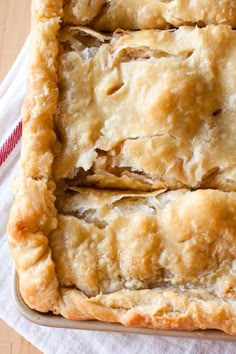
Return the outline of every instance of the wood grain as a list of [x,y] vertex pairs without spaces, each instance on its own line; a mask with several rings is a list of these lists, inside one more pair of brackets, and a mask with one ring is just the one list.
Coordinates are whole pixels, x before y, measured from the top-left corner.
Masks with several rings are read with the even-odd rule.
[[30,4],[31,0],[0,0],[0,49],[1,47],[0,56],[0,82],[2,81],[5,75],[6,75],[17,56],[25,41],[30,31]]
[[[0,78],[0,82],[2,81],[16,58],[30,31],[30,0],[0,0]],[[39,351],[22,337],[0,320],[0,353],[7,354],[39,354]]]
[[0,353],[7,354],[39,354],[40,352],[22,337],[9,327],[2,321],[0,321]]

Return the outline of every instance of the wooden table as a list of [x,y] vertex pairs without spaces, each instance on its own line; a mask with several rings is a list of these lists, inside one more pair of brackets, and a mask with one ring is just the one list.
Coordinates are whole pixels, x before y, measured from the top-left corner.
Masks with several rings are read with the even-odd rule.
[[[0,46],[1,50],[0,57],[0,82],[1,82],[13,63],[30,31],[30,0],[0,0]],[[0,321],[0,353],[7,354],[38,354],[41,353],[22,337],[9,327],[2,321]]]

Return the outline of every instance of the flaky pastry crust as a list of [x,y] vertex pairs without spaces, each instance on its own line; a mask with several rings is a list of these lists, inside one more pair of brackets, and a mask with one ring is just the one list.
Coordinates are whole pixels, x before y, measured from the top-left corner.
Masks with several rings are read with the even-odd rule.
[[53,193],[55,189],[55,184],[52,179],[52,165],[53,157],[52,148],[55,142],[55,134],[53,130],[53,115],[56,109],[58,95],[56,65],[56,58],[58,51],[57,33],[60,26],[62,11],[62,1],[49,0],[45,1],[32,1],[32,41],[27,93],[23,109],[23,129],[22,146],[19,175],[15,179],[14,193],[15,197],[8,225],[9,243],[13,254],[20,282],[20,290],[23,297],[29,306],[43,312],[52,311],[58,314],[59,286],[55,271],[55,265],[51,257],[51,250],[48,245],[48,234],[57,227],[56,209],[54,205],[55,197]]
[[[21,294],[28,306],[42,312],[52,312],[74,320],[96,319],[102,321],[119,322],[127,326],[139,326],[167,329],[188,330],[214,328],[236,335],[235,291],[236,287],[236,260],[235,123],[235,82],[233,74],[236,58],[236,35],[229,26],[209,26],[202,29],[185,26],[176,31],[118,31],[114,34],[101,34],[88,27],[68,26],[68,22],[86,24],[105,30],[112,30],[101,17],[94,19],[106,1],[94,1],[88,10],[86,1],[77,2],[49,0],[34,0],[32,7],[32,41],[28,88],[23,110],[23,134],[20,170],[15,182],[14,193],[15,197],[8,224],[9,242],[19,277]],[[186,22],[223,23],[234,25],[235,7],[232,1],[215,2],[219,8],[214,9],[211,2],[202,1],[201,12],[191,11],[195,18],[190,17],[184,1],[154,2],[162,8],[177,9],[184,20],[169,23],[176,26]],[[115,28],[119,25],[112,16],[118,13],[114,6],[124,6],[124,1],[111,1],[108,10]],[[162,14],[160,25],[156,16],[150,23],[150,27],[165,27],[169,19]],[[130,29],[147,27],[142,19],[132,26],[128,21],[122,26]],[[71,15],[73,8],[89,16],[88,22],[77,18],[76,12]],[[140,2],[130,1],[130,6],[140,6]],[[147,5],[146,15],[152,14]],[[90,185],[109,188],[103,190]],[[211,11],[207,11],[209,2]]]
[[[225,190],[236,190],[236,165],[235,142],[236,128],[234,124],[236,83],[232,71],[236,58],[236,32],[227,26],[209,26],[202,29],[185,26],[176,31],[165,31],[149,30],[115,33],[110,39],[86,28],[77,27],[61,30],[60,37],[62,46],[59,56],[60,93],[56,123],[61,143],[55,158],[53,169],[56,181],[63,179],[74,180],[73,184],[96,185],[103,188],[132,189],[147,190],[161,188],[175,189],[180,188],[217,188]],[[226,140],[221,136],[227,136]]]
[[97,0],[90,1],[86,0],[67,0],[64,5],[64,19],[67,23],[79,25],[88,25],[93,28],[98,30],[113,31],[118,28],[129,29],[164,29],[186,25],[193,25],[197,24],[201,26],[212,24],[218,25],[225,24],[236,28],[236,4],[234,0],[199,0],[195,1],[185,0]]

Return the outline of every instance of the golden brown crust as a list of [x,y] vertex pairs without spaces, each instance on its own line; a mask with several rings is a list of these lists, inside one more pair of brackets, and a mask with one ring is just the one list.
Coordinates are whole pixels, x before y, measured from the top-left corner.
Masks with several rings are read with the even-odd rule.
[[170,329],[184,329],[211,328],[220,329],[232,334],[235,333],[235,295],[236,277],[235,273],[236,203],[236,193],[210,190],[200,190],[193,192],[182,190],[169,192],[135,193],[111,191],[106,192],[92,189],[73,188],[74,192],[59,196],[57,202],[59,224],[57,230],[50,234],[49,238],[60,284],[63,289],[63,298],[59,305],[61,313],[66,317],[72,319],[97,319],[101,321],[120,322],[127,326],[143,326]]
[[58,49],[57,34],[62,13],[62,1],[49,0],[39,1],[35,0],[32,4],[32,41],[27,93],[24,104],[23,113],[23,134],[20,170],[15,183],[15,199],[11,212],[8,226],[9,242],[15,261],[20,281],[20,288],[25,301],[32,307],[44,312],[51,311],[58,312],[58,303],[59,293],[54,264],[51,258],[51,251],[48,245],[47,234],[57,227],[56,210],[54,204],[55,198],[53,194],[55,185],[51,178],[51,167],[53,155],[51,150],[55,141],[55,134],[53,130],[53,115],[56,109],[58,91],[57,87],[56,60]]
[[82,319],[96,319],[102,321],[119,322],[126,326],[155,328],[162,329],[189,330],[215,328],[232,335],[236,335],[235,311],[234,306],[223,300],[219,303],[219,299],[204,293],[204,290],[200,291],[182,291],[174,289],[163,290],[161,293],[155,289],[149,290],[133,291],[127,290],[117,293],[103,295],[99,295],[94,298],[86,298],[79,290],[63,289],[63,302],[60,303],[60,310],[66,318],[77,320]]
[[53,130],[53,115],[56,110],[58,95],[56,65],[56,58],[58,51],[57,33],[59,29],[62,1],[35,1],[32,2],[32,33],[30,62],[27,86],[27,93],[22,111],[24,128],[21,161],[21,165],[25,175],[34,178],[51,178],[51,168],[53,157],[51,150],[55,141],[55,134]]
[[201,26],[212,24],[225,24],[236,28],[236,6],[234,0],[200,0],[196,1],[184,0],[167,1],[155,0],[123,0],[97,0],[93,1],[83,0],[78,0],[74,1],[66,1],[64,9],[65,16],[64,21],[71,24],[82,25],[87,25],[98,30],[112,31],[118,28],[129,29],[151,29],[155,28],[164,29],[172,27],[178,27],[182,25],[197,24]]
[[[86,28],[71,27],[59,33],[63,45],[59,57],[60,88],[59,109],[56,118],[56,125],[61,138],[61,148],[56,155],[53,168],[55,180],[74,179],[74,184],[95,185],[104,188],[133,189],[146,190],[162,188],[218,188],[226,190],[236,190],[235,145],[234,139],[236,132],[234,121],[236,84],[232,72],[232,67],[236,61],[236,33],[228,26],[209,26],[202,29],[184,26],[176,31],[145,30],[141,31],[115,33],[110,39]],[[221,136],[227,136],[226,140]]]
[[[9,241],[20,281],[20,291],[26,303],[32,308],[42,312],[52,311],[67,318],[78,320],[94,319],[111,322],[119,322],[127,326],[142,326],[154,328],[188,330],[214,328],[236,335],[235,291],[236,287],[235,256],[236,221],[235,162],[234,141],[235,83],[232,77],[236,57],[234,32],[227,26],[210,26],[203,29],[184,27],[175,32],[161,31],[120,32],[113,35],[103,35],[89,28],[69,27],[59,30],[64,3],[65,21],[89,23],[97,28],[109,29],[120,24],[130,28],[165,27],[168,21],[177,26],[185,22],[224,23],[235,24],[235,1],[212,2],[199,1],[197,7],[190,10],[185,1],[166,2],[146,1],[147,7],[140,7],[141,1],[129,1],[130,7],[139,14],[135,19],[128,16],[123,1],[111,1],[106,13],[104,6],[106,1],[82,1],[32,0],[32,44],[28,88],[23,111],[23,136],[20,171],[15,184],[15,198],[8,225]],[[95,176],[98,186],[134,189],[134,191],[101,190],[73,187],[75,175],[80,178],[78,184],[92,184],[91,166],[94,162]],[[103,124],[103,116],[123,105],[125,109],[113,128],[114,117]],[[105,153],[116,138],[122,142],[122,129],[129,138],[111,151],[108,162]],[[166,191],[165,187],[178,188],[186,186],[200,189],[195,191],[186,190]],[[154,91],[145,96],[145,89],[137,101],[138,91],[149,85]],[[159,131],[154,132],[157,122],[150,123],[159,109]],[[147,98],[143,113],[139,102],[142,95]],[[125,111],[138,118],[125,120]],[[131,78],[130,88],[123,84],[123,79]],[[124,165],[130,169],[124,174],[119,174]],[[225,190],[201,190],[202,186]],[[147,167],[144,177],[140,171],[142,165]],[[105,169],[110,164],[117,174]],[[147,130],[145,146],[142,131]],[[139,147],[147,152],[144,159]],[[98,18],[96,14],[102,10],[104,14]],[[161,75],[165,76],[164,81],[158,81]],[[183,162],[172,164],[174,159]],[[114,164],[123,159],[118,167]],[[109,106],[107,96],[112,100]],[[156,191],[139,192],[152,189]]]

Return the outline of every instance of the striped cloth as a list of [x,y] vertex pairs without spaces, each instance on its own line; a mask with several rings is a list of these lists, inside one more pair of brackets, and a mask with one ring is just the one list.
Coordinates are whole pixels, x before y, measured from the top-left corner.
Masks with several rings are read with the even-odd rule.
[[22,121],[20,121],[16,126],[3,144],[0,148],[0,167],[5,162],[7,158],[12,152],[21,138],[22,132]]

